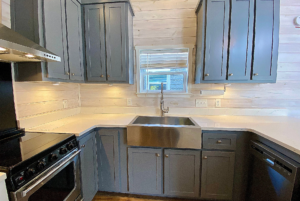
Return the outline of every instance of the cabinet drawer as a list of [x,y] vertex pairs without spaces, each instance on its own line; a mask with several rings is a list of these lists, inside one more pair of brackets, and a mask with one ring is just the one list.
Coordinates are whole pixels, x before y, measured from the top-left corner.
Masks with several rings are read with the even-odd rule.
[[234,134],[227,134],[209,133],[204,133],[203,136],[203,148],[206,149],[215,149],[222,150],[220,149],[227,150],[235,150],[236,148],[236,135]]

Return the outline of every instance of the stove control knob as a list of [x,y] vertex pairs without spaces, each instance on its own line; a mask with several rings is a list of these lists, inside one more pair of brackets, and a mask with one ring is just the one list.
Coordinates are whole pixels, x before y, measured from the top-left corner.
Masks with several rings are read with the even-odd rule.
[[47,164],[43,161],[42,161],[37,164],[37,168],[39,171],[44,169],[46,165]]
[[55,154],[51,154],[49,157],[49,161],[51,162],[57,160],[58,158],[59,157]]
[[68,150],[66,149],[68,148],[61,148],[59,152],[61,155],[66,154]]
[[74,144],[73,143],[69,143],[67,146],[68,151],[69,150],[72,150],[74,148]]
[[26,178],[28,178],[34,175],[35,174],[35,170],[32,168],[31,168],[27,170],[26,169],[25,174]]

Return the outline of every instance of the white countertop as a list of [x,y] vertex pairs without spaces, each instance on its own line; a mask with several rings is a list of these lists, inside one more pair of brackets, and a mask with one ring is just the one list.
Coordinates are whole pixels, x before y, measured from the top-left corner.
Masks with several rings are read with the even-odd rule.
[[[216,130],[239,131],[248,131],[253,132],[274,142],[300,155],[300,119],[290,117],[276,116],[268,116],[264,117],[260,116],[223,116],[190,116],[198,125],[202,127],[202,130]],[[133,119],[137,115],[129,114],[81,114],[66,118],[29,129],[26,131],[43,132],[66,133],[72,133],[79,136],[97,127],[126,127]]]
[[6,173],[0,172],[0,182],[4,181],[7,177],[6,178]]

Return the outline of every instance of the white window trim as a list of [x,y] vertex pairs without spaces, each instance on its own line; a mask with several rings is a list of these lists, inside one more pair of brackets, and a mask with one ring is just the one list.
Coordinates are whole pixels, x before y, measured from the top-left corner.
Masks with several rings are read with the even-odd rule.
[[196,45],[190,44],[183,44],[181,45],[174,45],[154,46],[135,46],[136,66],[136,71],[137,89],[137,93],[136,93],[138,97],[160,97],[160,91],[150,92],[141,92],[140,85],[141,85],[140,74],[140,50],[147,49],[158,49],[185,48],[189,49],[188,68],[188,74],[185,81],[187,84],[187,88],[186,92],[182,93],[183,92],[177,93],[179,92],[166,92],[165,91],[164,96],[169,97],[185,97],[189,98],[193,94],[189,93],[190,89],[190,78],[192,75],[192,69],[193,65],[192,64],[193,54],[193,50],[195,46]]

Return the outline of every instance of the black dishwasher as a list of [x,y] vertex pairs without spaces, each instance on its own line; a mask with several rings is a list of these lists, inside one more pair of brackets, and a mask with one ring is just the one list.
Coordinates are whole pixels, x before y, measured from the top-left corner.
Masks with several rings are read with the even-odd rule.
[[300,201],[299,190],[300,192],[299,184],[300,176],[299,172],[300,164],[291,159],[284,155],[274,150],[259,142],[251,141],[250,148],[252,156],[252,164],[248,188],[248,193],[247,200],[250,201]]

